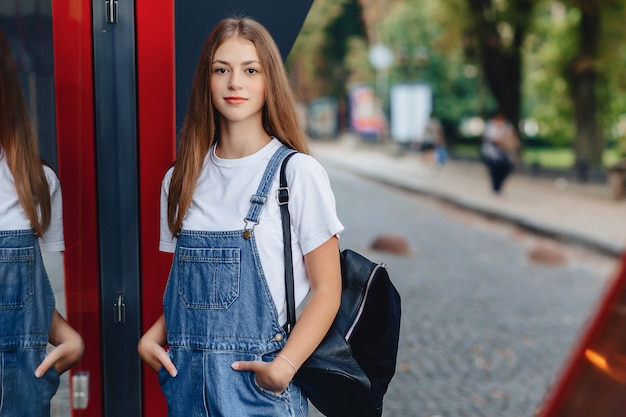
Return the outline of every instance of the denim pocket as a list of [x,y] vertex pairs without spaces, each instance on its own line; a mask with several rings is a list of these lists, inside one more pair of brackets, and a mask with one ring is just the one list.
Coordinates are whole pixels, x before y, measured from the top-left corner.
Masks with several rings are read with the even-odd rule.
[[[265,388],[261,387],[256,379],[256,375],[254,372],[250,372],[251,384],[256,391],[260,393],[264,396],[269,398],[274,401],[283,399],[287,398],[289,386],[281,393],[276,393]],[[245,359],[247,360],[262,361],[267,363],[272,362],[275,358],[275,354],[267,354],[269,355],[257,356],[253,358]]]
[[[41,393],[44,403],[44,404],[49,403],[52,398],[57,392],[60,382],[60,374],[53,364],[42,377],[35,380],[38,393]],[[45,348],[39,351],[39,361],[34,364],[36,368],[45,358],[47,354]],[[34,369],[32,373],[34,374]]]
[[46,348],[26,349],[0,352],[0,417],[46,416],[50,416],[50,402],[57,390],[60,382],[59,374],[55,368],[51,367],[40,379],[35,376],[35,370],[46,356]]
[[[164,366],[161,366],[157,372],[160,385],[162,385],[166,382],[171,378],[171,376]],[[170,349],[169,348],[166,352],[168,358],[173,362],[175,367],[176,365],[174,362],[174,350]]]
[[179,260],[180,274],[178,291],[182,301],[187,308],[194,309],[226,309],[235,301],[239,294],[240,260],[240,248],[191,248],[179,247]]
[[19,309],[24,308],[34,293],[34,276],[33,272],[34,258],[34,247],[24,247],[22,248],[0,248],[0,310],[15,309]]

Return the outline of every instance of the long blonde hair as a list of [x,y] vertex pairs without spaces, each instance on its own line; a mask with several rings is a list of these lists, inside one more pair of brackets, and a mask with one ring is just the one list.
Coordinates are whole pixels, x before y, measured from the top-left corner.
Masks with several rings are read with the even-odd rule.
[[263,71],[267,94],[263,112],[263,127],[267,134],[277,138],[286,145],[303,153],[308,153],[308,147],[305,135],[298,118],[293,93],[286,74],[280,53],[272,37],[264,26],[252,19],[236,17],[223,20],[213,29],[205,41],[195,74],[186,116],[181,131],[176,159],[169,189],[168,204],[168,226],[174,236],[181,227],[184,217],[190,205],[203,162],[210,147],[219,140],[219,116],[213,104],[210,89],[211,64],[216,50],[224,41],[233,37],[237,37],[250,41],[255,45]]
[[4,34],[0,30],[0,146],[13,177],[19,201],[37,235],[42,236],[50,224],[51,214],[50,192],[37,145],[35,133],[30,121],[20,83],[16,63]]

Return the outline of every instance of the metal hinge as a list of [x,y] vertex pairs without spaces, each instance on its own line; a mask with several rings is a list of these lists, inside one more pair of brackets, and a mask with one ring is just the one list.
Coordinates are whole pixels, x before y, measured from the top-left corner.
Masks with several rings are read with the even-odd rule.
[[118,23],[118,1],[116,0],[107,0],[106,3],[106,11],[107,23]]

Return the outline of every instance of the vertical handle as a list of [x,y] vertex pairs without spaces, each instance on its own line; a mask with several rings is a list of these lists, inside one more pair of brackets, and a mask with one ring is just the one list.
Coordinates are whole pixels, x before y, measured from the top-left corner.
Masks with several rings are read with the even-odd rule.
[[120,324],[125,323],[125,318],[126,308],[124,294],[119,292],[117,295],[116,301],[114,305],[114,322]]
[[106,3],[106,13],[107,23],[111,24],[112,23],[117,23],[118,21],[118,1],[116,0],[107,0]]

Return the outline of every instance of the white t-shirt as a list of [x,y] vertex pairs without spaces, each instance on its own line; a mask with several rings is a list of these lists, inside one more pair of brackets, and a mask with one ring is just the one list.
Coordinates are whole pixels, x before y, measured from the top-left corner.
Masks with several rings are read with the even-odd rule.
[[[253,155],[237,159],[222,159],[216,156],[214,146],[208,153],[198,180],[192,202],[183,222],[183,230],[222,231],[243,230],[245,226],[244,220],[250,207],[250,197],[255,194],[269,160],[282,144],[274,138],[270,143]],[[344,229],[337,216],[335,200],[326,171],[313,157],[305,154],[298,154],[291,158],[286,170],[286,177],[290,192],[289,209],[291,217],[292,242],[296,306],[307,296],[310,287],[304,264],[303,256],[315,249],[335,235],[339,235]],[[282,325],[286,321],[283,246],[280,210],[276,198],[279,180],[277,172],[254,232],[262,267]],[[163,179],[161,193],[160,250],[174,253],[176,242],[167,225],[167,199],[172,172],[170,168]]]
[[[31,224],[19,201],[15,185],[13,176],[8,165],[7,159],[0,147],[0,231],[15,230],[23,230],[31,228]],[[44,170],[47,181],[49,185],[51,200],[51,221],[49,227],[39,241],[42,252],[56,252],[65,250],[63,227],[61,187],[58,178],[52,169],[44,165]]]

